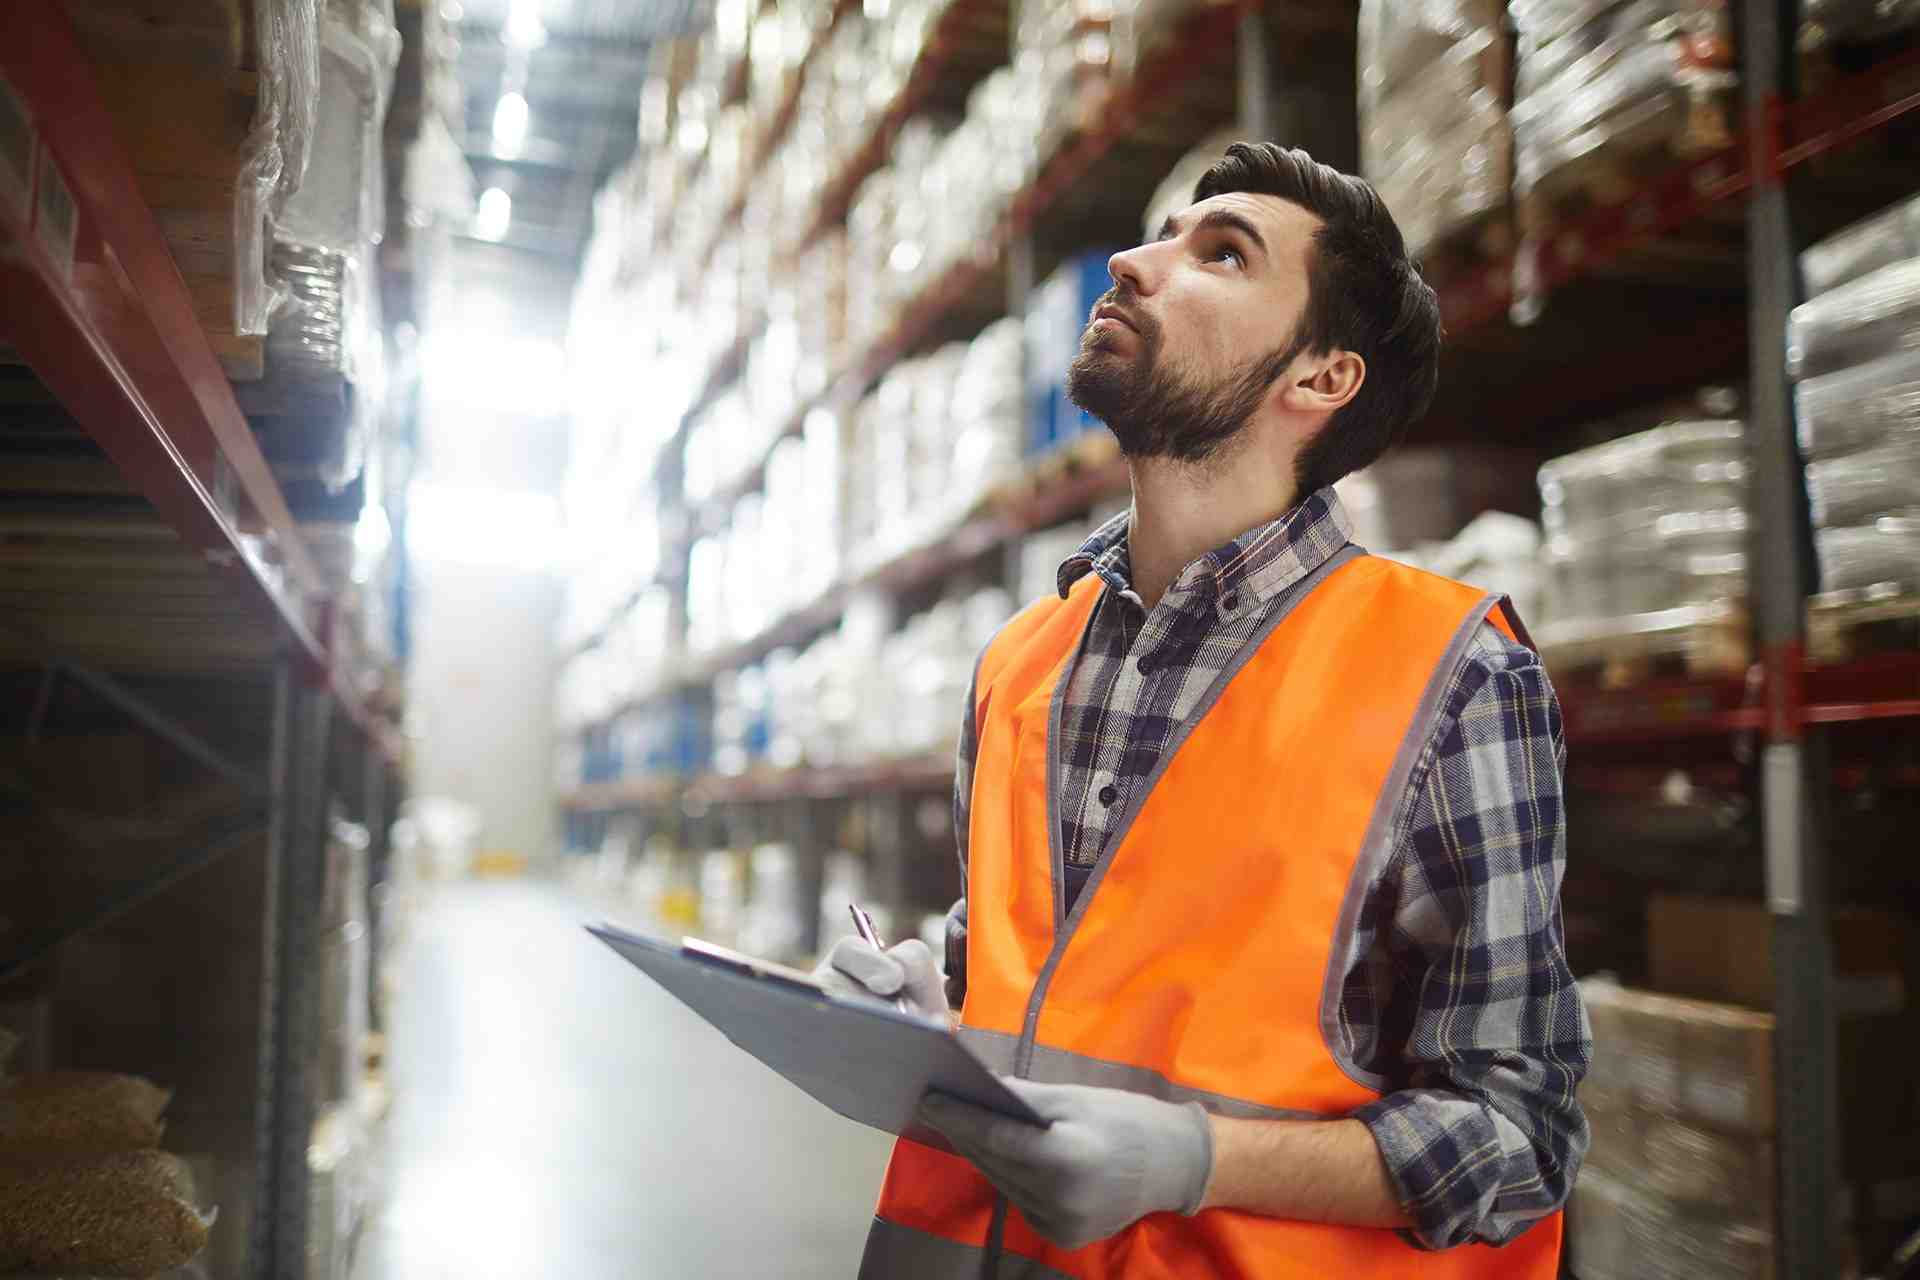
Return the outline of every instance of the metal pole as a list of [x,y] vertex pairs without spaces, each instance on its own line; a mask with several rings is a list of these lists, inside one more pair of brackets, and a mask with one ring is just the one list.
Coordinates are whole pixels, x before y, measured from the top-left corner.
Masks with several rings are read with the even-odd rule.
[[1271,67],[1263,15],[1260,6],[1254,6],[1240,20],[1237,45],[1238,74],[1237,81],[1238,124],[1245,136],[1256,141],[1272,140],[1271,93]]
[[1743,0],[1745,89],[1754,190],[1747,212],[1751,360],[1748,431],[1751,479],[1750,580],[1757,636],[1767,677],[1768,723],[1760,773],[1766,892],[1772,917],[1775,976],[1775,1066],[1779,1176],[1779,1274],[1786,1280],[1830,1277],[1836,1255],[1831,1227],[1835,1188],[1836,1107],[1825,848],[1812,801],[1824,780],[1813,775],[1806,743],[1800,680],[1804,656],[1804,606],[1813,582],[1802,550],[1803,468],[1795,446],[1792,405],[1784,362],[1787,316],[1798,298],[1796,246],[1778,157],[1780,106],[1792,94],[1792,38],[1799,12],[1794,0]]
[[312,1067],[316,1058],[319,924],[325,860],[328,741],[332,704],[329,690],[304,680],[291,657],[282,660],[277,680],[269,878],[269,933],[263,1020],[271,1045],[262,1052],[263,1134],[251,1271],[263,1280],[304,1275],[307,1240],[308,1178],[307,1153],[315,1107]]

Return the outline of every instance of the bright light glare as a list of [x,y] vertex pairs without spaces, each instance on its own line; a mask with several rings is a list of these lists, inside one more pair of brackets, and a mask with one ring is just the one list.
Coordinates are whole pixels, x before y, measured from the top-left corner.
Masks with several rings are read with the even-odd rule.
[[539,0],[513,0],[503,34],[504,42],[512,47],[528,51],[537,48],[545,43],[547,33],[541,21]]
[[498,100],[493,118],[492,133],[495,150],[499,154],[508,158],[517,157],[523,148],[528,134],[530,116],[528,104],[524,96],[516,91],[503,94]]
[[551,415],[564,410],[567,380],[565,354],[555,342],[516,336],[482,328],[429,333],[422,346],[422,392],[433,406],[505,414]]
[[357,583],[367,582],[388,551],[391,541],[391,526],[383,506],[373,502],[363,509],[354,531],[355,556],[351,577]]
[[550,495],[534,492],[439,486],[422,482],[413,486],[409,498],[407,539],[411,555],[423,562],[542,572],[560,569],[564,548],[558,501]]
[[474,234],[481,239],[497,242],[504,238],[511,223],[512,211],[512,199],[502,188],[492,187],[483,192],[479,200],[474,225]]

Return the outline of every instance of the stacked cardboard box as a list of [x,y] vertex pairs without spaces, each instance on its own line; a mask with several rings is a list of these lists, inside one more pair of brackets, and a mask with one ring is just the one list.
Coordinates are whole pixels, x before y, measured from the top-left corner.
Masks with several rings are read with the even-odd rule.
[[[1652,982],[1662,991],[1630,990],[1605,977],[1581,982],[1595,1039],[1594,1061],[1579,1094],[1593,1130],[1592,1146],[1570,1206],[1570,1262],[1582,1280],[1771,1276],[1775,1237],[1776,1095],[1773,1003],[1772,918],[1760,904],[1662,894],[1649,907],[1648,935]],[[1913,1131],[1920,1094],[1899,1046],[1912,1043],[1907,987],[1913,965],[1910,927],[1888,912],[1842,909],[1833,913],[1832,944],[1840,1081],[1873,1081],[1870,1089],[1842,1088],[1839,1162],[1845,1181],[1859,1189],[1912,1177],[1917,1161],[1905,1137]]]

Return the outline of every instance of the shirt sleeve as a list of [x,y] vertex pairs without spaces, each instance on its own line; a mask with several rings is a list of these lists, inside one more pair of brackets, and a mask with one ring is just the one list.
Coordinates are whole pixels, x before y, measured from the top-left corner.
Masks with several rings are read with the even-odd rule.
[[1564,1204],[1588,1147],[1588,1127],[1575,1093],[1592,1053],[1590,1028],[1566,957],[1559,897],[1566,853],[1562,787],[1564,747],[1560,710],[1546,673],[1532,654],[1516,645],[1481,645],[1467,661],[1426,758],[1413,783],[1390,865],[1378,890],[1384,909],[1380,935],[1391,964],[1393,993],[1381,1016],[1381,1056],[1395,1064],[1386,1096],[1354,1113],[1370,1129],[1414,1228],[1404,1235],[1417,1246],[1437,1250],[1471,1242],[1503,1244]]
[[976,700],[978,667],[969,683],[956,753],[953,816],[962,895],[948,912],[945,933],[946,991],[949,1007],[955,1010],[962,1008],[966,989],[966,941],[967,917],[965,891],[969,850],[970,802],[977,749]]

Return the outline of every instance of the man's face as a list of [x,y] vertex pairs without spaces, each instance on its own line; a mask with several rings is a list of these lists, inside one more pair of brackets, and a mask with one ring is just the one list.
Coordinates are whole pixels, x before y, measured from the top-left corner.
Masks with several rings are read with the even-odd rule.
[[1108,267],[1116,283],[1094,308],[1069,374],[1068,391],[1074,402],[1110,426],[1127,455],[1199,462],[1211,458],[1244,429],[1272,384],[1300,352],[1294,340],[1308,297],[1307,264],[1318,218],[1296,204],[1271,196],[1229,193],[1194,204],[1168,220],[1159,239],[1114,256]]

